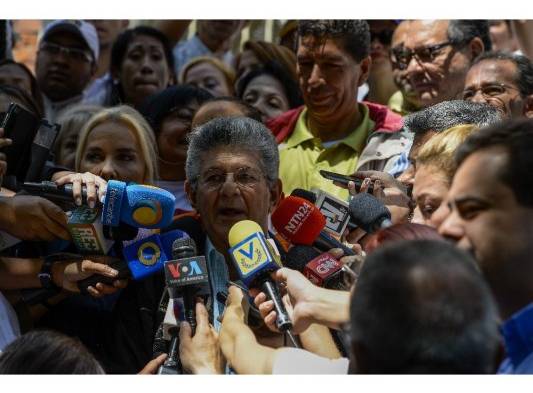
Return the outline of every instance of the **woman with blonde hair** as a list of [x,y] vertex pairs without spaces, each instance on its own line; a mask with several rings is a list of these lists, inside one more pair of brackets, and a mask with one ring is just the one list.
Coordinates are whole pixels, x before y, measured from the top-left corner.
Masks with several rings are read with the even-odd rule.
[[432,137],[419,151],[416,161],[416,171],[413,190],[413,195],[416,205],[412,222],[432,226],[437,228],[445,216],[448,208],[444,201],[449,190],[456,167],[454,156],[457,149],[470,134],[479,128],[474,125],[460,125],[448,129]]
[[143,184],[153,184],[158,177],[157,162],[157,147],[154,134],[149,125],[139,112],[128,106],[119,106],[111,108],[104,109],[92,116],[80,133],[76,152],[75,167],[76,172],[89,172],[106,180],[112,179]]
[[229,96],[233,96],[234,92],[235,75],[234,71],[217,58],[205,56],[200,56],[193,59],[183,67],[179,77],[180,84],[190,84],[199,88],[205,89],[215,97]]

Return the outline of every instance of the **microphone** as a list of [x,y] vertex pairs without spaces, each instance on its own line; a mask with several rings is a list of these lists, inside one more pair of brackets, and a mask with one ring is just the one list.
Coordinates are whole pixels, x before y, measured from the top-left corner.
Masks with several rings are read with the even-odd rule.
[[261,227],[253,221],[247,220],[242,220],[233,225],[228,234],[228,241],[230,245],[229,253],[232,259],[242,281],[248,288],[253,287],[260,287],[269,299],[273,301],[277,316],[276,321],[276,327],[282,332],[290,332],[292,324],[281,298],[277,285],[270,276],[271,273],[277,270],[281,267],[272,255]]
[[392,225],[391,218],[391,213],[381,201],[372,195],[367,193],[361,193],[354,196],[350,201],[349,206],[351,219],[366,232],[370,234],[375,232],[381,229],[386,228]]
[[149,276],[157,273],[163,270],[165,261],[170,259],[168,256],[172,255],[172,244],[174,240],[185,236],[185,233],[179,230],[175,230],[164,234],[154,234],[139,240],[135,241],[123,248],[123,259],[117,259],[109,265],[120,272],[116,277],[111,277],[95,274],[85,279],[78,282],[78,287],[82,293],[87,293],[87,286],[93,286],[99,282],[111,285],[115,280],[128,278],[136,280],[141,280]]
[[194,335],[196,326],[196,317],[195,313],[196,301],[197,296],[206,296],[210,295],[207,264],[204,256],[197,256],[197,250],[196,245],[193,239],[188,237],[183,237],[175,240],[172,245],[172,260],[167,261],[164,265],[166,281],[171,297],[176,303],[176,298],[180,296],[183,298],[183,307],[185,320],[191,325],[193,335]]
[[350,269],[327,252],[320,254],[314,247],[302,245],[298,245],[293,247],[289,250],[285,262],[285,266],[294,270],[300,271],[309,281],[318,286],[330,289],[343,290],[349,290],[349,286],[346,283],[346,275],[352,277],[353,273]]
[[[72,184],[66,184],[59,187],[55,182],[49,181],[44,181],[40,182],[26,182],[19,184],[18,189],[26,192],[31,195],[39,196],[49,200],[55,203],[68,203],[75,207],[73,196],[73,188]],[[86,187],[82,187],[82,202],[87,205],[87,196]],[[101,201],[96,201],[97,206]]]
[[325,229],[339,239],[343,234],[350,221],[349,207],[348,203],[333,196],[319,189],[315,194],[314,192],[301,189],[295,189],[291,194],[291,196],[297,196],[312,202],[324,216],[326,220]]
[[278,206],[271,216],[271,220],[274,227],[278,233],[293,244],[300,245],[312,245],[322,251],[328,251],[333,248],[341,248],[345,255],[356,255],[353,251],[328,234],[323,230],[326,224],[326,220],[318,208],[305,199],[293,196],[288,196],[280,202]]
[[104,233],[104,227],[101,220],[100,208],[96,208],[92,209],[87,206],[80,206],[71,211],[67,222],[67,226],[72,238],[73,243],[80,254],[85,255],[106,255],[109,251],[114,243],[111,238]]
[[26,173],[25,181],[39,181],[42,177],[43,169],[53,147],[61,126],[57,124],[52,124],[45,120],[42,120],[33,141],[31,148],[31,158],[29,167]]
[[174,210],[175,198],[171,193],[163,189],[151,186],[134,184],[128,186],[123,182],[114,180],[110,180],[107,185],[107,188],[102,215],[102,220],[104,225],[117,226],[121,221],[133,226],[151,229],[158,228],[163,228],[167,226],[172,222]]
[[[107,189],[103,204],[102,217],[102,224],[112,226],[118,226],[121,221],[135,227],[139,227],[151,229],[163,228],[169,225],[173,220],[175,197],[171,193],[161,188],[145,185],[132,184],[127,186],[125,182],[110,180],[107,185]],[[54,182],[44,182],[37,183],[25,182],[19,187],[30,194],[44,197],[54,202],[72,202],[72,185],[57,186]],[[86,187],[82,187],[82,202],[87,203],[87,196]]]

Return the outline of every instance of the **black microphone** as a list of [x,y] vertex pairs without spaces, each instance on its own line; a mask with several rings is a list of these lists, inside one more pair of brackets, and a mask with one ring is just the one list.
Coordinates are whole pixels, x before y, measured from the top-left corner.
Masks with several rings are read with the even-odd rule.
[[391,218],[391,213],[383,203],[373,195],[366,193],[361,193],[354,196],[349,203],[351,219],[366,232],[370,234],[375,232],[381,229],[386,228],[392,225]]
[[179,330],[176,326],[168,330],[172,337],[170,344],[167,358],[162,365],[158,368],[157,374],[162,375],[171,375],[182,374],[182,369],[181,364],[179,358]]
[[207,264],[204,256],[197,256],[197,250],[196,245],[193,239],[188,237],[183,237],[175,240],[172,245],[172,260],[165,262],[165,275],[171,297],[174,299],[181,297],[183,300],[184,316],[186,321],[191,325],[192,333],[194,336],[196,325],[196,317],[195,310],[197,297],[206,297],[210,295]]
[[53,147],[61,127],[57,124],[50,124],[47,120],[42,120],[39,128],[36,134],[31,147],[31,160],[25,179],[26,182],[39,181],[42,177],[43,169]]
[[[66,184],[59,187],[55,182],[49,181],[43,181],[41,182],[25,182],[18,185],[19,190],[27,191],[27,194],[40,196],[53,202],[69,203],[75,206],[73,196],[73,184]],[[82,200],[83,204],[87,204],[87,196],[86,187],[82,186]],[[96,203],[101,204],[98,200]]]

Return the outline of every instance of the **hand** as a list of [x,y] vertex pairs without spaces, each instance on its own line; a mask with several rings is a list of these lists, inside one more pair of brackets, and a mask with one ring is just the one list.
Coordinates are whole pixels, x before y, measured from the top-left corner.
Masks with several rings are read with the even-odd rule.
[[90,208],[94,208],[95,204],[97,200],[102,201],[105,195],[107,186],[107,182],[100,177],[89,172],[82,173],[72,173],[62,176],[54,181],[58,186],[66,184],[72,183],[73,195],[75,202],[80,207],[82,203],[82,186],[85,185],[87,193],[87,203]]
[[159,368],[165,361],[168,356],[165,352],[154,359],[148,362],[146,365],[138,374],[146,374],[144,375],[156,374],[156,373]]
[[[407,194],[407,187],[388,173],[376,171],[360,171],[350,175],[364,181],[359,192],[368,192],[369,186],[373,181],[373,195],[384,203],[391,213],[392,223],[407,222],[410,212],[412,211],[413,203],[411,199]],[[350,195],[356,195],[355,184],[351,183],[346,187],[338,183],[334,183],[338,186],[349,189]]]
[[39,241],[50,241],[58,239],[71,240],[71,236],[67,228],[67,216],[57,205],[43,198],[35,196],[15,195],[17,196],[3,198],[1,207],[3,219],[0,221],[4,230],[14,236],[22,240]]
[[187,322],[181,322],[179,335],[180,345],[179,351],[182,364],[185,370],[193,374],[223,374],[224,362],[220,349],[218,339],[218,334],[209,323],[207,310],[202,301],[197,301],[196,306],[196,321],[197,323],[195,335],[193,337],[191,327]]
[[[364,263],[365,255],[362,249],[361,245],[357,244],[352,245],[352,249],[357,255],[352,255],[344,256],[344,251],[340,248],[333,248],[327,252],[344,265],[354,272],[354,276],[358,277],[361,269]],[[349,284],[352,285],[353,283]]]
[[[286,268],[281,268],[275,272],[275,280],[285,285],[286,293],[283,295],[282,300],[293,323],[293,333],[298,334],[306,330],[310,324],[314,322],[309,305],[316,296],[316,292],[320,289],[314,285],[304,276],[300,272]],[[277,314],[274,308],[274,304],[272,300],[267,300],[266,294],[257,290],[250,290],[252,296],[255,296],[254,303],[259,310],[268,328],[274,332],[278,332],[275,322]]]
[[[52,278],[54,283],[58,286],[72,292],[79,292],[77,282],[86,278],[94,274],[100,274],[112,278],[118,276],[118,271],[105,264],[109,259],[109,257],[93,256],[86,259],[77,261],[69,261],[57,262],[52,265]],[[127,286],[127,280],[115,280],[112,286],[101,283],[97,283],[94,287],[90,286],[86,289],[93,297],[98,298],[115,292],[119,289]],[[99,260],[99,262],[94,262],[94,260]]]

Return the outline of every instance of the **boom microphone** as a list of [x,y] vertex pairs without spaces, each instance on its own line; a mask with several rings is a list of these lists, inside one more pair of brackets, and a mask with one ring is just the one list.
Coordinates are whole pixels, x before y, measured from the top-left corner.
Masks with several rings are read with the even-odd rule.
[[281,298],[277,285],[270,276],[271,273],[279,269],[280,266],[272,255],[261,227],[253,221],[247,220],[242,220],[233,225],[228,234],[228,241],[231,247],[229,253],[232,259],[242,281],[248,288],[253,287],[260,287],[269,299],[273,301],[277,316],[276,319],[276,325],[279,330],[283,332],[287,332],[292,328],[292,324]]
[[383,203],[373,195],[366,193],[359,193],[352,198],[349,204],[351,219],[367,233],[374,233],[380,229],[388,227],[392,225],[391,218],[391,213]]
[[341,248],[345,255],[356,255],[351,249],[345,246],[327,233],[323,231],[327,221],[317,207],[305,199],[293,196],[288,196],[280,202],[276,210],[272,213],[271,220],[274,227],[278,233],[293,244],[300,245],[312,245],[318,249],[326,252],[333,248]]

